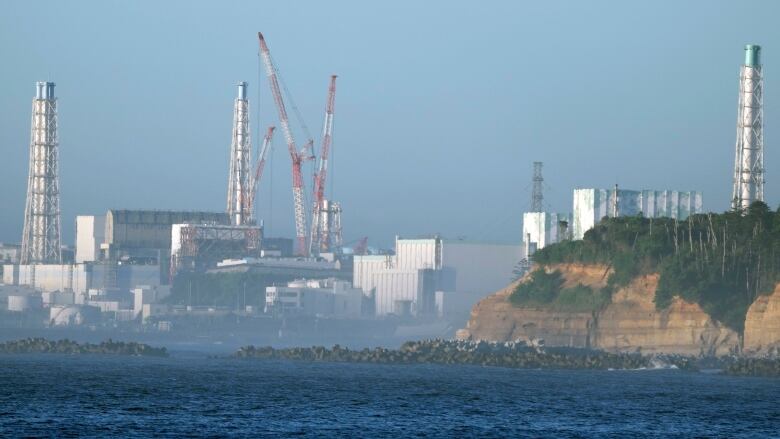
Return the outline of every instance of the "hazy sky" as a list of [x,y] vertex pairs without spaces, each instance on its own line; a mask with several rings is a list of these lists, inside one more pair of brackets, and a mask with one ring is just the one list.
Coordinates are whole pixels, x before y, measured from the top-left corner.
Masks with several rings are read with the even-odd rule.
[[[21,238],[27,175],[31,104],[35,80],[54,80],[59,101],[61,210],[64,243],[73,242],[75,214],[102,214],[109,208],[224,210],[235,82],[249,81],[254,138],[260,137],[257,123],[258,97],[261,125],[278,124],[266,80],[259,78],[256,33],[262,30],[283,77],[315,139],[319,141],[329,74],[338,73],[332,171],[334,198],[342,202],[345,241],[367,235],[374,244],[389,244],[395,234],[410,235],[439,232],[448,237],[518,243],[522,213],[529,205],[532,161],[545,162],[546,203],[552,211],[570,211],[573,187],[608,187],[701,190],[707,210],[726,210],[731,193],[739,67],[746,42],[763,45],[766,87],[765,100],[767,199],[774,209],[780,201],[780,154],[775,154],[780,103],[780,2],[723,1],[581,2],[330,1],[302,2],[96,1],[92,2],[4,1],[0,6],[0,241],[18,242]],[[290,160],[281,135],[277,136],[271,165],[261,183],[259,206],[272,236],[294,234],[290,181]],[[305,140],[299,124],[292,118],[299,144]]]

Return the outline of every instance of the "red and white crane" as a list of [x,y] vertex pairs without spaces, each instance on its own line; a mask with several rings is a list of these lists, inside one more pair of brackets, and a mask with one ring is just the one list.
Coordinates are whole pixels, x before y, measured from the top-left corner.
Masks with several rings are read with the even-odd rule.
[[247,199],[248,203],[247,210],[250,214],[253,219],[254,217],[254,208],[256,197],[257,188],[262,177],[268,151],[270,149],[273,135],[275,128],[274,126],[269,126],[263,140],[256,165],[254,174],[251,182],[249,195]]
[[267,45],[262,34],[258,32],[260,51],[279,117],[281,126],[292,161],[292,183],[294,202],[296,236],[297,240],[297,255],[307,256],[306,237],[306,214],[304,200],[304,185],[301,166],[303,161],[309,158],[310,154],[306,150],[299,152],[289,125],[289,121],[280,89],[275,68]]
[[314,178],[314,203],[312,213],[312,229],[310,245],[310,253],[330,250],[330,238],[324,234],[330,229],[323,226],[323,215],[327,215],[324,197],[330,147],[332,140],[334,110],[337,75],[332,75],[331,77],[323,127],[323,131],[322,142],[318,166]]

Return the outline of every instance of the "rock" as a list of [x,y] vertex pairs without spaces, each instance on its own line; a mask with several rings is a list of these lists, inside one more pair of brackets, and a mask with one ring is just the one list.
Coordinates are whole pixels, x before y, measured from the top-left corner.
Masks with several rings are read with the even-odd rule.
[[780,347],[780,284],[778,284],[771,295],[758,297],[748,310],[745,323],[744,340],[744,349],[745,353],[757,355],[777,355],[777,352]]
[[[739,350],[739,337],[737,333],[715,321],[698,306],[676,298],[666,310],[657,311],[653,301],[659,276],[654,274],[640,277],[614,293],[612,303],[598,313],[563,312],[527,307],[515,307],[508,300],[517,283],[482,300],[474,308],[466,328],[457,334],[459,339],[500,341],[521,340],[528,342],[544,338],[546,346],[602,349],[613,352],[671,353],[689,355],[723,355]],[[610,272],[608,267],[601,265],[561,264],[548,267],[548,271],[559,270],[565,279],[564,287],[571,287],[581,283],[596,290],[604,286]],[[780,316],[777,327],[780,332]]]

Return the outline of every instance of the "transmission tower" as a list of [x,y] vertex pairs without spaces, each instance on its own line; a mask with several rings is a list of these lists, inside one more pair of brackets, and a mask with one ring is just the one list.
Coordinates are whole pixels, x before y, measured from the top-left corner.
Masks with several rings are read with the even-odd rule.
[[251,184],[252,178],[250,173],[251,155],[251,145],[249,125],[249,106],[247,96],[247,82],[239,82],[238,87],[238,94],[235,100],[230,160],[230,165],[227,200],[227,212],[233,225],[246,225],[252,218],[252,204],[250,198],[252,189]]
[[543,187],[542,166],[542,162],[534,162],[533,165],[534,168],[533,173],[533,185],[531,203],[531,212],[543,212]]
[[745,45],[745,61],[740,70],[740,78],[735,159],[732,209],[746,209],[754,201],[764,201],[764,176],[763,153],[764,148],[763,127],[763,77],[760,56],[761,48],[757,45]]
[[30,153],[27,196],[26,201],[22,245],[21,264],[61,264],[59,192],[58,173],[57,106],[57,101],[54,95],[55,84],[51,82],[36,82],[36,95],[33,100],[32,111]]

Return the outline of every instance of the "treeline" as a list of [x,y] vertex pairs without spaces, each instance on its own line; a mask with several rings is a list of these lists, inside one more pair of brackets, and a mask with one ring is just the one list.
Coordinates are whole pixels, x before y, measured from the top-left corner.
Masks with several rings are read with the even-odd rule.
[[770,293],[780,278],[780,209],[773,212],[764,202],[755,202],[745,211],[731,211],[720,214],[711,213],[694,215],[683,221],[667,218],[620,217],[603,219],[598,225],[586,233],[583,240],[563,242],[545,247],[534,254],[534,262],[542,266],[560,263],[596,263],[608,265],[613,269],[606,288],[600,292],[610,298],[615,288],[626,285],[635,277],[643,274],[661,273],[655,299],[657,308],[662,309],[668,306],[674,296],[678,295],[687,301],[697,303],[715,319],[740,332],[744,330],[744,320],[748,308],[758,295]]

